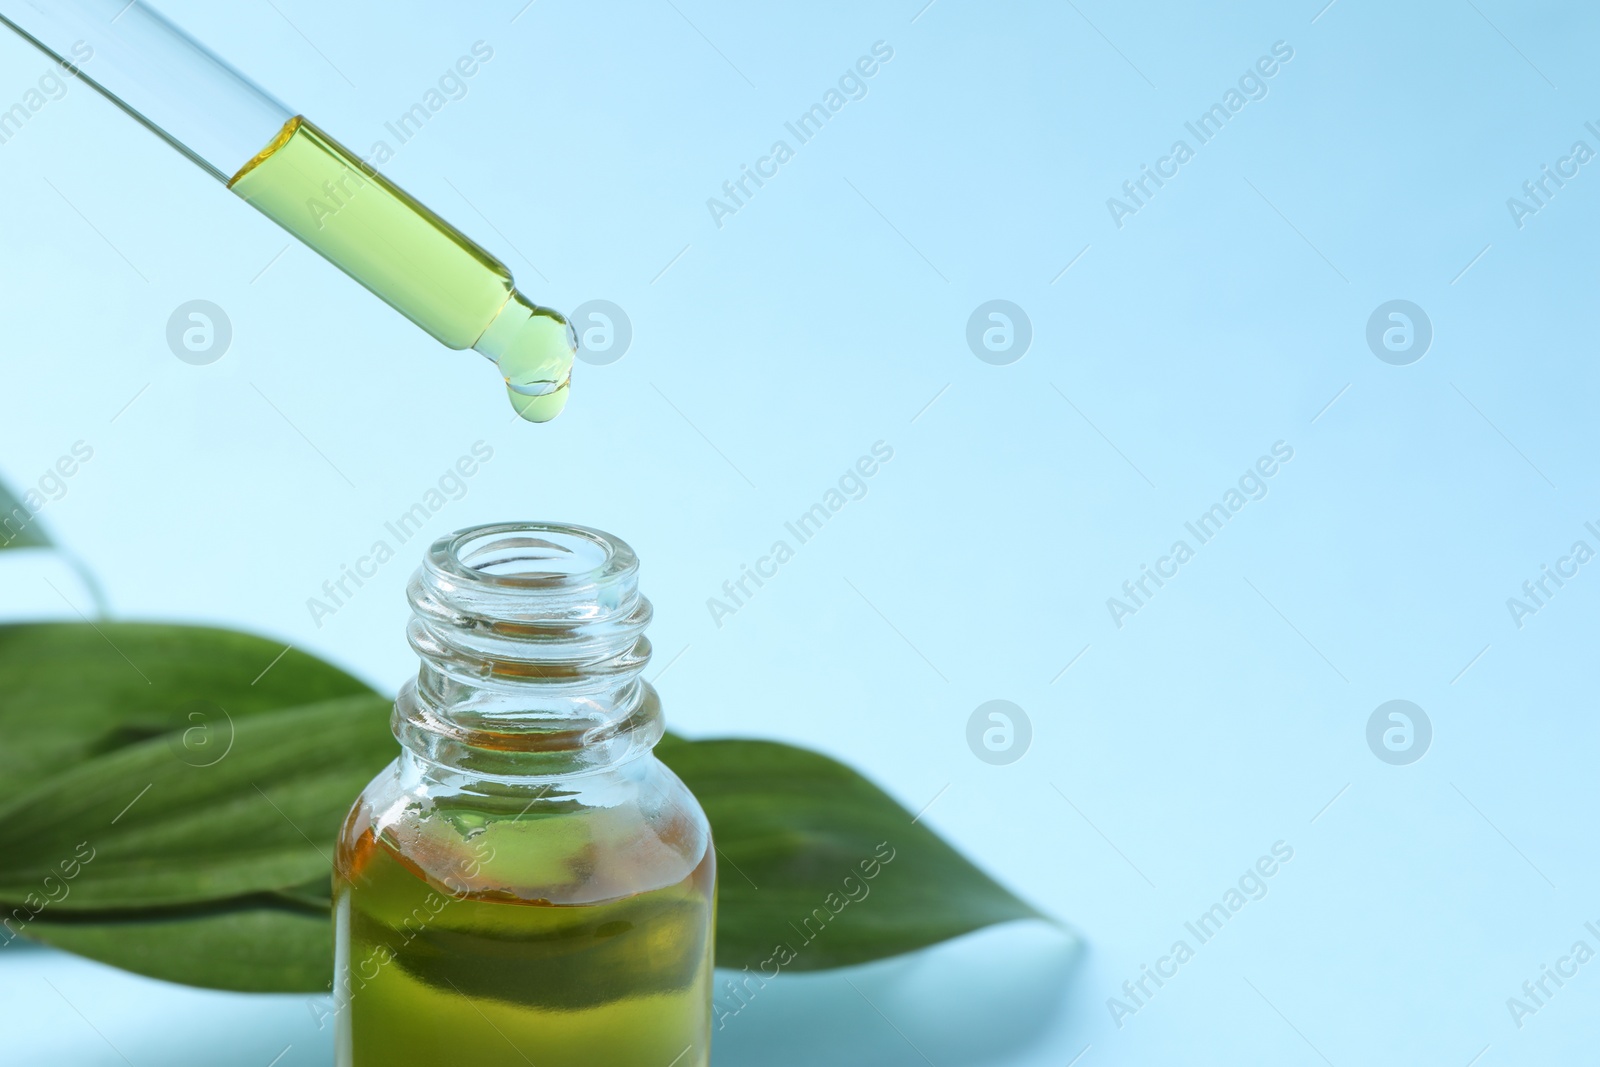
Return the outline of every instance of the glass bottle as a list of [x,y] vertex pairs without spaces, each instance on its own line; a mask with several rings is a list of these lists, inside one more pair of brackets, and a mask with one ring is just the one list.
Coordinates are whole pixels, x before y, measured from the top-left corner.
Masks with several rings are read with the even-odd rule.
[[715,908],[715,854],[706,817],[686,786],[651,753],[664,730],[658,696],[639,676],[649,660],[650,603],[637,592],[637,557],[625,543],[600,531],[570,525],[529,523],[479,526],[437,540],[407,588],[413,612],[407,635],[422,664],[396,701],[392,724],[402,752],[358,797],[341,831],[335,864],[337,1062],[343,1067],[471,1064],[476,1067],[703,1067],[708,1063]]

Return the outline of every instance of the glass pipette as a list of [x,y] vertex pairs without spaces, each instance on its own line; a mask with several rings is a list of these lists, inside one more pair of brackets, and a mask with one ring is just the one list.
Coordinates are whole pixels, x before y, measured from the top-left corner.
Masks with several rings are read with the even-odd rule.
[[566,403],[576,341],[563,315],[527,301],[502,263],[320,129],[284,105],[140,0],[0,0],[0,20],[81,78],[208,173],[449,348],[471,348],[497,363],[513,406],[527,421],[543,422],[555,417]]

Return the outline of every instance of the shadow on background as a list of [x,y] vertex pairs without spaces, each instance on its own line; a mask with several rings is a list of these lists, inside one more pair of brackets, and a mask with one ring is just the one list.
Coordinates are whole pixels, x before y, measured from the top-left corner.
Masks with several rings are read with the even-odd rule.
[[1026,921],[981,931],[929,950],[858,967],[821,973],[784,975],[761,986],[750,979],[742,1008],[727,986],[744,976],[719,970],[716,983],[719,1012],[729,1011],[713,1040],[713,1062],[719,1067],[808,1067],[817,1063],[903,1067],[975,1065],[1013,1055],[1037,1042],[1066,1011],[1069,978],[1081,953],[1081,942],[1073,935],[1045,922]]

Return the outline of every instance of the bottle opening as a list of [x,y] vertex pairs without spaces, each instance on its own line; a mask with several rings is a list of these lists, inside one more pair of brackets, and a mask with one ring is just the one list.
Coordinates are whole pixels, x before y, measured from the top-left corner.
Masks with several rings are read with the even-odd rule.
[[487,576],[534,582],[562,581],[600,571],[612,556],[611,546],[569,530],[552,530],[538,533],[493,533],[476,536],[454,547],[457,558],[467,567]]
[[504,612],[506,618],[524,618],[559,603],[571,607],[584,600],[598,607],[616,607],[636,596],[638,559],[628,544],[605,532],[572,524],[527,522],[496,524],[465,529],[434,542],[423,567],[430,585],[447,600],[482,599],[486,615]]
[[629,545],[603,531],[560,523],[506,523],[462,529],[435,542],[407,590],[414,614],[408,632],[426,667],[474,684],[490,682],[515,687],[611,688],[638,675],[649,658],[649,642],[642,637],[651,617],[650,603],[638,591],[638,561]]

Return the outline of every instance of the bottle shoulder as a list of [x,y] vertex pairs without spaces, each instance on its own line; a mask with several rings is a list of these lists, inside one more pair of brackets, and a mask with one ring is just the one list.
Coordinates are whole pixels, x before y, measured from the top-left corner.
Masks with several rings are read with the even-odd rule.
[[359,886],[362,870],[378,849],[389,853],[419,878],[456,897],[549,904],[593,904],[679,884],[706,861],[712,850],[710,829],[702,808],[681,781],[651,754],[616,767],[569,777],[511,783],[441,773],[402,756],[372,780],[352,807],[341,832],[335,866],[338,880]]

